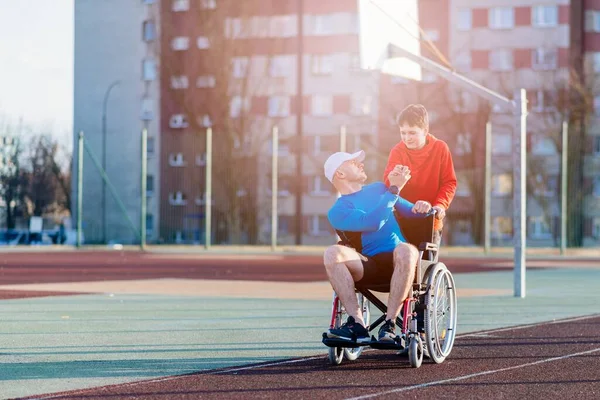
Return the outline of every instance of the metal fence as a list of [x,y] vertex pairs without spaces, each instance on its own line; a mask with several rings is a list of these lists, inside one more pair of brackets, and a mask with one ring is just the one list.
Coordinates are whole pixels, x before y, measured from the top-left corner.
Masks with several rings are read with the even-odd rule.
[[[368,155],[365,167],[371,181],[380,180],[388,156],[374,136],[349,135],[344,126],[334,135],[309,137],[303,144],[304,169],[300,178],[296,173],[295,139],[274,126],[259,144],[251,144],[252,152],[244,148],[244,143],[232,143],[237,152],[234,159],[226,156],[217,140],[219,133],[210,128],[193,136],[190,147],[183,155],[157,154],[145,130],[140,134],[139,153],[120,174],[134,175],[132,187],[118,187],[102,167],[83,133],[79,135],[76,178],[77,208],[74,213],[80,243],[102,244],[107,243],[138,244],[172,244],[210,247],[214,245],[266,245],[274,249],[283,245],[330,245],[336,237],[327,220],[327,212],[338,196],[322,172],[323,161],[336,150],[354,151],[362,147]],[[573,165],[590,170],[586,163],[597,162],[591,158],[568,156],[568,126],[564,122],[556,140],[528,140],[527,209],[527,245],[535,247],[556,247],[564,251],[566,247],[597,246],[600,242],[599,193],[584,175],[583,182],[569,182],[569,170]],[[455,199],[447,215],[442,241],[445,246],[481,246],[488,251],[493,247],[509,247],[513,245],[512,175],[511,146],[502,143],[501,134],[496,139],[492,123],[488,123],[479,135],[484,140],[461,142],[451,147],[459,184]],[[112,200],[107,202],[107,217],[99,218],[98,184],[105,185]],[[100,232],[104,218],[108,220],[109,235]],[[149,170],[148,161],[155,164]]]

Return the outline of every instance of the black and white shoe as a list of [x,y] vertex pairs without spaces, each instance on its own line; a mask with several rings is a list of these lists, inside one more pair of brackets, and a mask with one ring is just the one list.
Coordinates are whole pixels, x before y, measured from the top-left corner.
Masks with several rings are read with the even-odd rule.
[[364,326],[359,323],[355,321],[354,317],[349,316],[346,322],[339,328],[329,329],[327,333],[327,338],[332,338],[345,340],[352,341],[358,343],[365,343],[371,341],[368,330]]

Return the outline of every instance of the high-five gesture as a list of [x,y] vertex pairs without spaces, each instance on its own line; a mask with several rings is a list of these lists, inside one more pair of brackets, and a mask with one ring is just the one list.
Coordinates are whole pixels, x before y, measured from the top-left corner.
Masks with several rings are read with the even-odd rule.
[[410,169],[406,166],[396,165],[388,175],[388,180],[389,178],[390,185],[395,185],[401,190],[406,184],[410,180],[411,176]]

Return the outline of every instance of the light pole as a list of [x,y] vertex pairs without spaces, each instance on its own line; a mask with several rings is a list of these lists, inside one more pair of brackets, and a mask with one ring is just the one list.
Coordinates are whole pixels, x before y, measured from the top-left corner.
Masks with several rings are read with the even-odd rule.
[[[112,89],[120,83],[120,81],[116,80],[109,85],[105,93],[103,102],[102,125],[102,168],[105,175],[106,173],[106,140],[107,118],[107,103],[109,95]],[[102,234],[103,238],[102,239],[103,243],[106,243],[106,184],[103,179],[102,186]]]

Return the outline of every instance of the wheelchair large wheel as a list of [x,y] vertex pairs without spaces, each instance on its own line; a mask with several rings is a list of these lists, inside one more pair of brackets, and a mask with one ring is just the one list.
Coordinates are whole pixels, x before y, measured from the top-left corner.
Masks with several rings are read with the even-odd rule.
[[457,307],[455,283],[452,275],[443,263],[437,263],[431,266],[426,276],[428,288],[425,297],[425,308],[424,325],[425,329],[426,345],[430,358],[436,363],[442,363],[451,352],[453,346],[456,333],[457,315]]
[[[356,360],[362,352],[363,346],[353,348],[331,347],[328,350],[328,358],[331,365],[340,365],[344,357],[349,360],[352,361]],[[368,326],[370,322],[370,303],[361,293],[357,293],[357,298],[359,306],[362,310],[364,323]],[[347,318],[347,314],[344,307],[338,301],[338,309],[333,311],[335,313],[334,328],[339,328]]]

